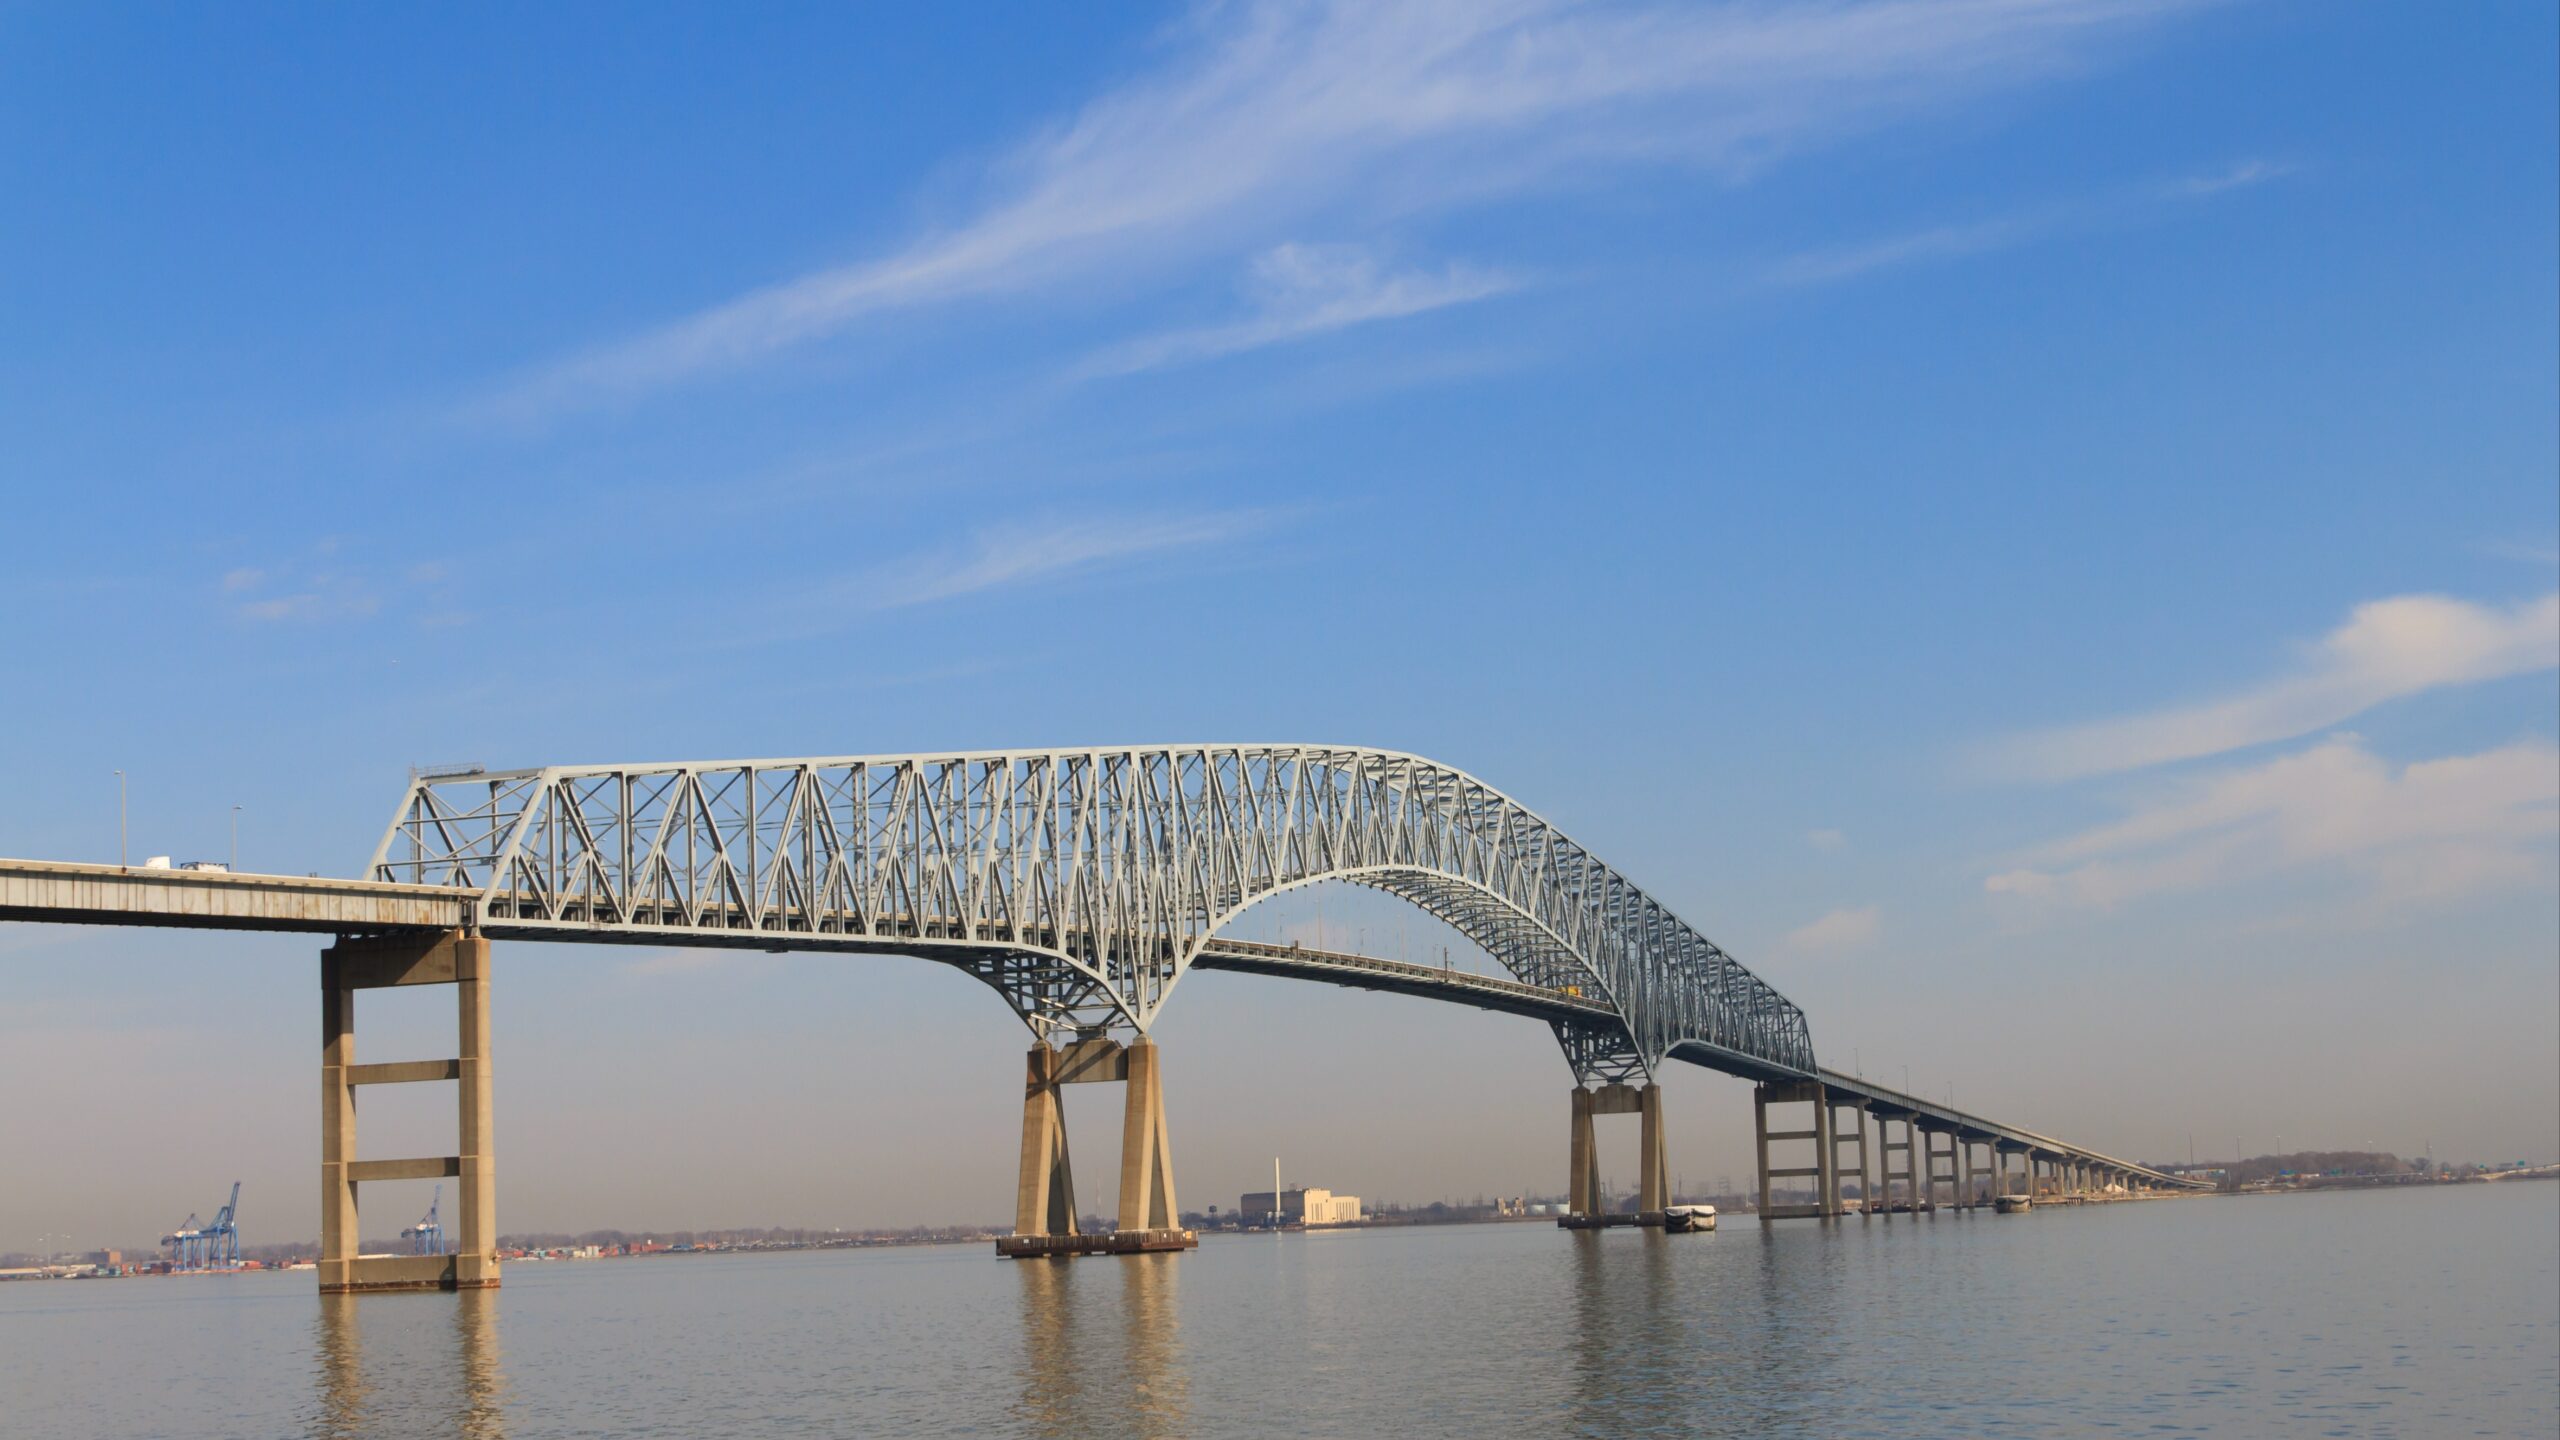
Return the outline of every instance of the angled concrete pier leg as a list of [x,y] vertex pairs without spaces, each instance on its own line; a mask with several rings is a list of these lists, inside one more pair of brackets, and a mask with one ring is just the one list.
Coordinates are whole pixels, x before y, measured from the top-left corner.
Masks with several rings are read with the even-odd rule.
[[1755,1084],[1753,1094],[1756,1150],[1757,1210],[1764,1220],[1768,1217],[1773,1201],[1769,1135],[1767,1113],[1769,1101],[1768,1086]]
[[1059,1052],[1044,1042],[1033,1045],[1027,1057],[1015,1231],[1016,1236],[1071,1236],[1079,1233],[1057,1075]]
[[1599,1175],[1591,1091],[1578,1085],[1572,1091],[1570,1131],[1569,1212],[1577,1216],[1591,1216],[1599,1213]]
[[1118,1230],[1123,1233],[1169,1230],[1178,1227],[1179,1219],[1163,1108],[1159,1052],[1152,1041],[1142,1036],[1126,1048],[1126,1078],[1121,1180],[1118,1209]]
[[1641,1155],[1638,1211],[1642,1215],[1660,1216],[1669,1205],[1666,1145],[1664,1131],[1661,1090],[1658,1083],[1646,1083],[1640,1090]]

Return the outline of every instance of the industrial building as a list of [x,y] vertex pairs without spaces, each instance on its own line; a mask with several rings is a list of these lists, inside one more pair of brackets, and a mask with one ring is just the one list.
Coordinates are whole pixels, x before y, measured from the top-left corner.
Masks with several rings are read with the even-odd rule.
[[1269,1216],[1277,1209],[1283,1223],[1319,1226],[1358,1223],[1362,1217],[1360,1200],[1357,1196],[1339,1195],[1317,1186],[1282,1190],[1275,1208],[1273,1192],[1249,1192],[1240,1197],[1239,1211],[1250,1221]]

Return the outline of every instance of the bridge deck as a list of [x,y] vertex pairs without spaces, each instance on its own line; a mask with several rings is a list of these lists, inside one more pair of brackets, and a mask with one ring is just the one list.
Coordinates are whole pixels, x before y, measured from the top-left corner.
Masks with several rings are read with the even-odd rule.
[[0,859],[0,920],[328,933],[458,928],[467,922],[473,895],[450,888],[322,878]]
[[[0,859],[0,920],[345,934],[458,928],[470,923],[479,891],[385,882]],[[1197,968],[1300,979],[1405,994],[1552,1022],[1609,1020],[1616,1012],[1597,999],[1495,977],[1356,954],[1219,939],[1193,962]],[[1675,1047],[1671,1057],[1755,1080],[1811,1079],[1887,1115],[1915,1117],[1923,1127],[2030,1148],[2039,1154],[2112,1166],[2172,1187],[2201,1184],[1824,1068],[1806,1075],[1694,1042]],[[894,954],[924,937],[621,926],[609,929],[554,922],[501,922],[486,927],[491,938],[684,946],[712,943]]]

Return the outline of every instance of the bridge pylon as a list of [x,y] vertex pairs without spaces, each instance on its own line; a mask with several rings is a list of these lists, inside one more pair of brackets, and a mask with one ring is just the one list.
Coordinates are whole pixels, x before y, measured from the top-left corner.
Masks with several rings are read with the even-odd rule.
[[[1196,1233],[1181,1226],[1163,1107],[1160,1051],[1143,1035],[1125,1044],[1106,1036],[1086,1036],[1055,1047],[1043,1038],[1028,1053],[1014,1234],[996,1241],[996,1253],[1007,1258],[1064,1258],[1086,1254],[1136,1253],[1197,1248]],[[1116,1229],[1102,1234],[1084,1234],[1077,1216],[1061,1087],[1068,1084],[1116,1082],[1125,1086],[1121,1179]]]

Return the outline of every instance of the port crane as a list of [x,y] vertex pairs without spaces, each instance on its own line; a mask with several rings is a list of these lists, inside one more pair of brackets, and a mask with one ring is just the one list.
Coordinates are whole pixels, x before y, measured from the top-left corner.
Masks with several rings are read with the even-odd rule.
[[442,1229],[439,1220],[441,1189],[440,1183],[434,1191],[429,1209],[420,1222],[401,1231],[401,1238],[411,1243],[413,1253],[420,1255],[440,1255],[446,1253]]
[[181,1271],[236,1269],[240,1263],[236,1216],[240,1182],[235,1180],[230,1195],[210,1224],[200,1225],[194,1212],[177,1231],[162,1238],[161,1244],[169,1249],[172,1268]]

